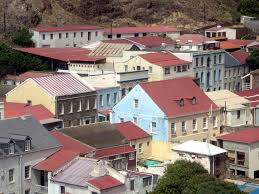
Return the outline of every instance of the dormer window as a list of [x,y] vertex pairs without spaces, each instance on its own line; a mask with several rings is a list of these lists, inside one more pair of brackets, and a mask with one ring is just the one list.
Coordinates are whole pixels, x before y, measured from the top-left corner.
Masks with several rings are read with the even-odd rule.
[[30,151],[31,149],[31,140],[30,139],[26,139],[25,142],[25,151]]
[[15,146],[14,142],[10,142],[9,145],[9,154],[14,154],[15,150]]
[[191,104],[194,105],[198,102],[197,101],[196,97],[193,97],[191,100]]
[[184,99],[180,99],[179,104],[180,107],[183,107],[184,105]]

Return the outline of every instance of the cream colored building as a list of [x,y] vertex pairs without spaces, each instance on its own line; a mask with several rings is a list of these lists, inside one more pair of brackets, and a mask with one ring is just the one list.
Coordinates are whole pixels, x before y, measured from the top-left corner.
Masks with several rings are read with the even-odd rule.
[[206,94],[215,104],[223,109],[222,122],[220,123],[224,126],[231,127],[238,127],[243,126],[252,125],[253,121],[253,119],[251,111],[250,112],[251,103],[250,101],[234,93],[227,90],[222,90],[220,91],[206,92]]
[[183,60],[180,59],[173,54],[168,52],[152,52],[154,53],[150,53],[140,54],[134,57],[133,57],[127,61],[120,64],[116,65],[116,72],[131,71],[148,70],[149,72],[149,80],[152,81],[168,79],[180,77],[189,76],[193,77],[194,75],[192,69],[191,62]]

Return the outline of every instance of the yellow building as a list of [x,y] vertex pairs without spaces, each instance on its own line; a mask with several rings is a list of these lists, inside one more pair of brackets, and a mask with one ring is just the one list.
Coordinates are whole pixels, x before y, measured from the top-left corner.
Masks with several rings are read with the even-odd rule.
[[152,81],[168,79],[186,76],[194,76],[191,67],[191,62],[182,60],[177,57],[173,54],[169,52],[153,52],[151,53],[147,53],[138,55],[125,62],[118,64],[115,65],[115,71],[118,72],[130,71],[149,70],[149,80]]

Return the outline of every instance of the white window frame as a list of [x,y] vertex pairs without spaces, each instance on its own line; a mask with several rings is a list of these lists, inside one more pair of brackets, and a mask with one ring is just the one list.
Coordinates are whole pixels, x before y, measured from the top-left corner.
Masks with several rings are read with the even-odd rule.
[[[193,119],[192,124],[193,131],[197,131],[197,119]],[[195,124],[194,126],[194,122],[195,120]]]
[[103,95],[100,95],[99,98],[99,104],[102,108],[104,106]]
[[82,110],[82,100],[77,101],[79,102],[79,106],[77,112],[83,111]]
[[[14,176],[15,172],[15,169],[13,168],[11,169],[9,169],[8,172],[8,179],[9,183],[14,183],[15,181],[15,174]],[[10,180],[10,172],[12,172],[12,180]]]
[[[208,120],[205,116],[203,119],[203,129],[208,129]],[[204,119],[206,119],[206,126],[204,128]]]
[[73,102],[71,100],[70,102],[69,105],[70,103],[70,108],[69,113],[73,113]]
[[30,151],[31,149],[31,140],[30,139],[26,139],[25,142],[25,148],[24,146],[25,150],[26,151]]
[[110,94],[106,94],[107,102],[107,106],[110,106],[111,104],[111,95]]
[[[31,179],[31,167],[32,166],[28,165],[24,167],[24,178],[27,179]],[[28,168],[28,175],[26,178],[26,168]]]
[[139,108],[139,100],[138,99],[134,99],[133,104],[134,108]]
[[64,113],[64,103],[60,103],[61,107],[59,115],[63,115]]
[[7,154],[14,154],[15,150],[15,143],[14,142],[10,142],[9,145],[9,152],[8,150],[9,153]]
[[[186,121],[182,121],[181,123],[181,127],[182,133],[186,133],[187,132],[186,125]],[[184,122],[184,126],[183,124]]]
[[88,98],[86,101],[86,110],[89,110],[90,108],[90,100]]

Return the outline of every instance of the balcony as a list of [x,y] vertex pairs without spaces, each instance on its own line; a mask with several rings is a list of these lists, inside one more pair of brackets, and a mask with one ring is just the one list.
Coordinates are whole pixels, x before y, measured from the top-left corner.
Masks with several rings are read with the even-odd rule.
[[35,193],[48,194],[48,187],[47,186],[35,185],[34,184],[33,189]]

